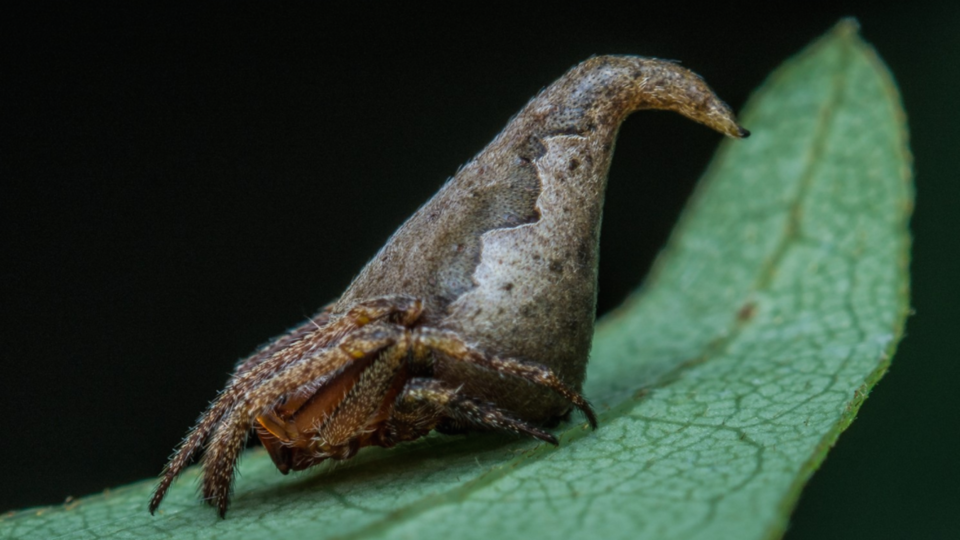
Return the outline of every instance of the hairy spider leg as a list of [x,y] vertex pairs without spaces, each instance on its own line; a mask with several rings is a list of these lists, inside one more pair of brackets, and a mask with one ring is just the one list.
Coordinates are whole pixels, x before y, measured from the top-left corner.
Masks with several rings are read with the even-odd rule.
[[451,418],[476,428],[512,432],[517,434],[530,436],[554,445],[558,444],[556,437],[536,426],[514,417],[508,412],[491,403],[487,403],[462,394],[455,388],[435,379],[415,378],[409,380],[402,393],[397,399],[393,414],[383,427],[379,435],[382,446],[390,446],[424,436],[446,418]]
[[203,469],[202,492],[205,500],[218,508],[221,518],[225,515],[237,459],[255,417],[267,410],[285,395],[296,391],[308,381],[314,381],[338,371],[351,363],[379,353],[396,342],[397,331],[390,331],[390,325],[379,322],[362,327],[343,337],[338,346],[317,351],[313,356],[306,357],[266,380],[245,395],[243,401],[230,409],[217,425],[211,436],[203,457]]
[[330,311],[332,304],[320,310],[305,322],[298,326],[264,344],[253,353],[238,363],[231,378],[237,378],[258,365],[274,356],[277,352],[288,347],[292,344],[305,338],[310,334],[329,323],[331,315]]
[[[321,328],[315,328],[296,339],[279,338],[287,345],[281,349],[268,344],[267,349],[275,350],[269,359],[261,360],[244,371],[240,371],[232,378],[227,387],[211,404],[177,449],[165,467],[160,481],[149,505],[150,513],[155,512],[173,481],[186,467],[193,457],[227,413],[242,401],[244,396],[256,386],[273,377],[287,366],[303,359],[315,356],[351,332],[372,322],[393,317],[406,324],[412,324],[420,315],[423,306],[418,299],[403,295],[395,295],[375,299],[356,305],[343,316]],[[241,368],[247,365],[249,361],[241,363]]]
[[469,345],[453,331],[422,327],[415,329],[414,347],[421,349],[425,348],[445,355],[452,360],[473,364],[499,373],[521,378],[533,384],[549,388],[570,402],[582,411],[594,430],[597,426],[596,415],[587,401],[581,394],[564,384],[551,369],[540,364],[511,358],[502,358],[487,355]]
[[[394,391],[392,396],[385,400],[383,396],[389,396],[398,376],[403,370],[409,349],[409,333],[401,327],[394,327],[394,343],[383,350],[370,366],[365,369],[355,384],[348,392],[330,416],[321,423],[316,431],[315,439],[319,455],[325,455],[337,459],[345,459],[354,455],[373,431],[368,427],[377,422],[377,413],[381,412],[385,401],[389,404],[393,402],[398,392]],[[358,356],[363,351],[355,351],[353,356]],[[388,416],[392,411],[388,409],[385,412]]]
[[[330,456],[316,457],[316,436],[322,425],[332,416],[360,379],[364,372],[374,361],[374,356],[351,362],[331,376],[325,378],[320,384],[302,387],[295,394],[284,396],[275,406],[256,417],[255,431],[281,473],[286,474],[291,470],[302,470]],[[391,399],[399,393],[399,388],[386,390],[385,399]],[[386,411],[380,414],[390,414]]]

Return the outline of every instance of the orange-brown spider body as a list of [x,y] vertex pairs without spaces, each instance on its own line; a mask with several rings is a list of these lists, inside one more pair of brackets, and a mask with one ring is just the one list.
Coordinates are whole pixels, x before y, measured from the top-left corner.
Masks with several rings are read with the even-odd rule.
[[577,407],[595,428],[596,416],[580,393],[593,332],[600,223],[607,175],[618,127],[628,114],[639,109],[671,109],[732,137],[746,136],[727,107],[698,76],[676,64],[650,58],[602,56],[581,63],[530,101],[491,144],[466,165],[397,231],[339,299],[305,323],[240,363],[228,384],[190,432],[166,467],[149,509],[154,512],[172,482],[204,444],[202,492],[205,499],[225,514],[238,456],[252,427],[281,472],[303,469],[327,459],[347,459],[369,444],[389,447],[436,430],[447,433],[474,430],[512,431],[557,445],[557,439],[543,428],[565,417]]

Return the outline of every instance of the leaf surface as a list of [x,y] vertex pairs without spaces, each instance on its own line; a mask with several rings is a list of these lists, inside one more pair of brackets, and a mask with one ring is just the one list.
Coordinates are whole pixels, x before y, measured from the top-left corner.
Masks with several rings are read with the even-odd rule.
[[904,116],[892,78],[872,49],[857,36],[855,22],[845,21],[776,71],[750,101],[741,120],[754,134],[746,141],[724,143],[644,287],[598,326],[585,392],[600,411],[600,429],[593,433],[579,424],[564,425],[559,448],[499,436],[433,437],[389,451],[370,449],[343,465],[281,477],[261,448],[246,453],[228,519],[220,521],[212,509],[197,504],[194,467],[170,491],[157,517],[145,510],[153,479],[55,507],[13,512],[0,518],[0,537],[8,538],[378,538],[383,537],[488,539],[573,537],[628,538],[767,538],[781,535],[801,489],[888,366],[908,310],[909,215],[912,209],[912,186]]

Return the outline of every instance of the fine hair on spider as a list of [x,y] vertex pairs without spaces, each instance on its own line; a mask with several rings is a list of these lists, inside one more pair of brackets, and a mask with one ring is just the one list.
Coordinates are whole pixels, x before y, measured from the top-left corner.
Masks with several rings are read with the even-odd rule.
[[166,466],[148,509],[154,513],[174,480],[203,448],[201,495],[225,517],[240,451],[253,429],[282,474],[326,461],[348,459],[364,446],[391,447],[436,431],[448,434],[487,430],[510,432],[556,445],[558,439],[546,429],[578,409],[594,429],[598,417],[581,393],[594,326],[600,223],[606,180],[618,128],[627,115],[641,109],[670,109],[733,138],[747,137],[730,110],[697,75],[673,62],[634,56],[598,56],[579,64],[535,97],[480,154],[464,166],[389,239],[338,300],[239,363],[226,386],[187,435]]

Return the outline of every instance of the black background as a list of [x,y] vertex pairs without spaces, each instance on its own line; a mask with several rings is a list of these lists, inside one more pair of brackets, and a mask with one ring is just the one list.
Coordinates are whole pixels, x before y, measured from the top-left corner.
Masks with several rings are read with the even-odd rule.
[[[47,504],[156,475],[173,447],[226,379],[234,361],[338,295],[394,229],[491,138],[531,96],[574,64],[594,54],[630,53],[684,60],[737,109],[772,69],[848,14],[859,17],[864,37],[875,45],[899,81],[911,125],[918,189],[915,235],[913,316],[893,366],[808,487],[793,518],[789,538],[934,537],[956,532],[960,501],[958,343],[947,335],[960,318],[956,161],[960,46],[960,9],[947,2],[898,7],[837,2],[825,7],[692,6],[636,5],[630,9],[581,5],[575,8],[460,5],[457,13],[376,6],[352,12],[296,9],[287,3],[172,9],[129,7],[38,8],[4,15],[0,171],[0,403],[4,416],[0,471],[0,510]],[[612,170],[602,243],[600,311],[608,311],[638,285],[721,137],[672,114],[644,112],[623,126]]]

